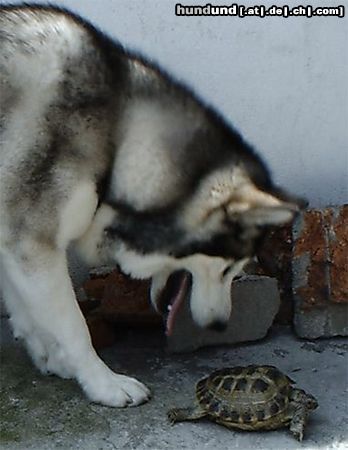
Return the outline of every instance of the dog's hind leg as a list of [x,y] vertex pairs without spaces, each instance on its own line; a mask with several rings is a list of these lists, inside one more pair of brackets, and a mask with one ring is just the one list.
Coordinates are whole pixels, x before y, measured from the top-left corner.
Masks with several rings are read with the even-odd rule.
[[[5,295],[15,294],[16,306],[9,309],[15,325],[30,323],[19,330],[20,334],[27,340],[29,350],[34,352],[33,359],[40,365],[41,371],[45,361],[47,371],[76,378],[89,398],[93,401],[107,405],[117,407],[140,404],[148,399],[150,395],[149,390],[142,384],[135,379],[114,373],[105,365],[97,355],[91,344],[88,328],[77,304],[68,272],[65,252],[46,247],[36,242],[28,245],[36,251],[26,251],[24,255],[7,254],[3,260],[4,268],[4,274],[8,279],[8,286],[12,286],[13,290],[5,291]],[[31,341],[33,335],[40,344],[37,353]],[[6,303],[10,304],[12,299],[8,298]],[[24,314],[28,314],[26,320]]]

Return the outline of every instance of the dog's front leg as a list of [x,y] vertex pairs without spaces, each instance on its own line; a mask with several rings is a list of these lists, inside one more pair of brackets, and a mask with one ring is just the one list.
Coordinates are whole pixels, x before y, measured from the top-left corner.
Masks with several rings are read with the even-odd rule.
[[34,362],[40,361],[40,370],[45,371],[76,378],[91,401],[115,407],[123,407],[129,405],[137,405],[149,399],[150,392],[146,387],[135,379],[115,373],[108,368],[97,355],[91,344],[88,328],[77,304],[68,272],[65,253],[57,250],[41,248],[40,244],[35,244],[35,250],[36,260],[27,255],[32,252],[26,252],[26,256],[16,257],[8,254],[4,259],[4,274],[9,288],[5,290],[5,300],[8,305],[14,327],[17,331],[28,343],[30,353],[40,352],[40,355],[33,355]]

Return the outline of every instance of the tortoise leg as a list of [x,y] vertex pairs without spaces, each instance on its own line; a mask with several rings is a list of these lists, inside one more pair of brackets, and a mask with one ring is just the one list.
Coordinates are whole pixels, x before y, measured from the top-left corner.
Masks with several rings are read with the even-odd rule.
[[172,425],[177,422],[184,421],[196,420],[201,418],[207,415],[207,413],[203,411],[203,410],[196,406],[197,407],[179,408],[174,408],[168,411],[167,416]]
[[290,430],[294,437],[300,441],[302,441],[307,417],[307,409],[302,405],[296,407],[290,422]]

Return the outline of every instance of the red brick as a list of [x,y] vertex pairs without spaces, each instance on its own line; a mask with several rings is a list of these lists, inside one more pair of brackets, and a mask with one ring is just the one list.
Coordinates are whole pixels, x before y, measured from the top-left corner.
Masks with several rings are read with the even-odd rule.
[[302,309],[310,309],[314,306],[316,307],[325,305],[329,299],[328,284],[328,246],[326,226],[327,226],[326,219],[328,215],[328,211],[310,210],[303,214],[303,226],[301,234],[294,242],[294,259],[307,257],[309,262],[306,268],[307,273],[302,275],[306,277],[306,284],[296,288],[296,293],[302,298]]
[[88,326],[93,346],[98,350],[112,345],[116,342],[115,332],[112,324],[105,319],[100,312],[99,306],[101,302],[92,300],[87,300],[79,302],[79,306],[86,320],[87,326]]
[[98,312],[91,312],[86,318],[87,325],[89,329],[92,341],[93,347],[98,350],[111,346],[116,343],[116,334],[113,326],[111,323],[104,319],[102,315]]
[[339,207],[333,207],[322,209],[310,210],[304,213],[294,225],[293,289],[295,308],[294,323],[297,334],[302,337],[312,338],[348,335],[348,273],[347,268],[348,248],[347,205]]
[[332,216],[332,233],[330,233],[330,275],[331,297],[331,301],[338,303],[348,303],[348,205],[344,205],[341,209],[337,217]]
[[118,270],[114,270],[109,274],[100,278],[94,277],[83,285],[88,299],[96,299],[100,300],[100,305],[98,311],[103,317],[112,322],[133,325],[149,325],[160,324],[162,321],[161,317],[155,312],[150,303],[149,293],[150,287],[150,280],[135,280],[123,274]]
[[296,240],[294,246],[294,256],[295,260],[301,258],[306,257],[310,260],[307,268],[307,278],[306,283],[301,286],[297,287],[296,292],[302,299],[302,308],[304,310],[327,305],[329,302],[338,303],[348,303],[348,219],[348,205],[345,205],[340,208],[327,208],[320,210],[309,210],[303,216],[304,223],[300,235]]
[[79,301],[78,303],[81,310],[84,316],[86,316],[91,312],[96,309],[100,306],[100,301],[96,300],[92,300],[86,299],[88,300]]
[[292,261],[292,225],[290,224],[283,227],[272,230],[267,236],[257,256],[260,264],[259,268],[252,272],[261,275],[265,275],[276,278],[278,282],[279,292],[281,301],[279,311],[274,322],[281,324],[288,324],[292,323],[293,315],[292,273],[291,267]]
[[101,304],[101,310],[104,315],[114,322],[132,325],[148,325],[161,323],[162,319],[154,310],[151,305],[149,296],[150,284],[150,280],[134,280],[115,270],[105,279],[105,288],[103,298]]
[[83,288],[85,292],[88,299],[91,300],[102,300],[104,293],[105,286],[105,282],[106,278],[93,278],[88,280],[83,284]]
[[134,280],[130,278],[118,271],[115,270],[108,274],[102,274],[99,276],[93,273],[90,279],[85,282],[83,286],[87,297],[86,301],[79,302],[79,305],[85,317],[91,336],[93,346],[97,349],[101,349],[113,345],[116,341],[115,328],[115,324],[134,326],[158,325],[162,323],[162,319],[151,307],[149,298],[150,280]]

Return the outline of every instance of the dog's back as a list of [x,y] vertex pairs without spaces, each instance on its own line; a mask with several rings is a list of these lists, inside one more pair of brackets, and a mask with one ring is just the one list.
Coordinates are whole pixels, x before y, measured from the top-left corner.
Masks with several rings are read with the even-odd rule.
[[[115,109],[115,96],[111,95],[111,85],[117,85],[117,77],[122,78],[122,58],[117,56],[119,48],[115,45],[114,63],[119,63],[119,71],[113,76],[103,55],[109,51],[96,43],[97,37],[107,46],[109,41],[77,17],[58,9],[39,7],[1,7],[0,19],[0,208],[2,212],[0,243],[6,240],[7,246],[12,238],[15,242],[21,233],[33,233],[35,229],[42,239],[51,240],[57,231],[58,210],[78,177],[88,178],[97,183],[102,179],[109,161],[109,156],[105,150],[106,144],[110,139],[110,119]],[[24,213],[30,211],[30,218]]]

